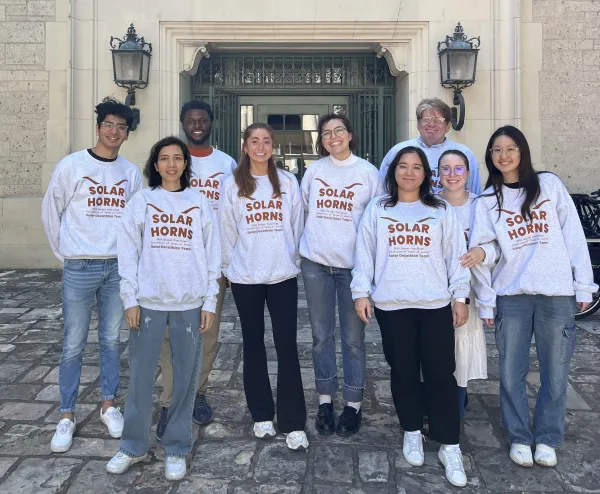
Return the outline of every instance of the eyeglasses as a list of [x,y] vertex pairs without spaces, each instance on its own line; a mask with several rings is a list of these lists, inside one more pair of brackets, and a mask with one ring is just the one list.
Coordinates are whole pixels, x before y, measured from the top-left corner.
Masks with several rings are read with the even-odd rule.
[[454,174],[458,176],[462,176],[467,172],[467,168],[464,166],[457,166],[453,168],[445,166],[444,166],[440,168],[440,173],[445,176],[450,176],[454,171]]
[[337,136],[341,136],[348,130],[344,127],[340,126],[338,127],[337,127],[331,131],[327,130],[321,133],[321,138],[326,140],[331,139],[334,135]]
[[493,148],[489,149],[490,154],[494,157],[497,158],[501,157],[505,152],[509,157],[514,157],[520,149],[517,147],[511,147],[509,148],[504,149],[498,148]]
[[100,124],[105,130],[110,131],[116,128],[119,133],[125,133],[129,127],[125,124],[116,124],[112,122],[108,121],[104,121]]
[[435,117],[428,116],[424,117],[420,117],[419,119],[422,123],[427,124],[431,123],[444,124],[447,120],[443,117]]

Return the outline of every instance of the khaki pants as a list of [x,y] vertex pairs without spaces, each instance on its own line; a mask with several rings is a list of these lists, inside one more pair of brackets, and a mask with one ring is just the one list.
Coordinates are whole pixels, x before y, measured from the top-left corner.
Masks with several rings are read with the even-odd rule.
[[[203,351],[201,368],[197,391],[200,394],[205,394],[209,375],[212,369],[216,356],[217,343],[221,318],[221,313],[226,290],[226,278],[222,277],[218,279],[219,287],[215,316],[213,323],[210,329],[203,334]],[[173,388],[173,372],[171,360],[171,350],[169,340],[168,327],[162,343],[159,363],[162,372],[163,390],[160,399],[160,403],[162,407],[169,407],[171,400]]]

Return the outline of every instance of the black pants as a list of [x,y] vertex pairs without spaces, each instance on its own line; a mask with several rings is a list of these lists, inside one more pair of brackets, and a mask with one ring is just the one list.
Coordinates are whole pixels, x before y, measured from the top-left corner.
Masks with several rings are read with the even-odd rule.
[[420,382],[420,366],[423,372],[425,392],[428,405],[430,437],[442,444],[459,444],[460,427],[456,395],[457,382],[454,376],[455,366],[454,332],[451,308],[449,305],[439,309],[407,309],[391,311],[385,311],[375,308],[375,315],[380,326],[384,355],[391,368],[391,389],[394,402],[401,426],[407,431],[416,431],[421,429],[423,425],[422,390]]
[[255,422],[272,421],[276,413],[268,374],[264,335],[265,330],[264,313],[265,300],[272,320],[273,336],[278,361],[277,396],[277,422],[280,432],[287,433],[304,429],[306,420],[306,409],[296,341],[297,333],[297,314],[298,288],[297,277],[272,285],[250,285],[231,283],[232,292],[240,318],[243,338],[243,351],[244,355],[243,374],[245,393],[248,407]]

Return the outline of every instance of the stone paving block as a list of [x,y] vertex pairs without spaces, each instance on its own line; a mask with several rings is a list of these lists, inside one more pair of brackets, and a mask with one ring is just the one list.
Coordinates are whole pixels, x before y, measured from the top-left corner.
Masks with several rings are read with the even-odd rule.
[[[99,414],[99,405],[95,405],[78,403],[77,402],[75,416],[76,416],[77,424],[80,424],[86,420],[89,415],[95,411]],[[60,406],[56,406],[56,407],[44,420],[45,423],[57,424],[60,419]]]
[[0,385],[0,395],[1,399],[14,400],[29,400],[33,398],[39,391],[42,387],[40,385],[24,384],[8,384],[6,385]]
[[221,344],[218,350],[217,356],[215,360],[213,368],[221,370],[235,370],[235,361],[240,351],[241,345],[237,344]]
[[464,431],[468,441],[473,447],[498,448],[502,447],[502,443],[498,439],[493,427],[489,422],[477,420],[464,420]]
[[119,475],[112,475],[107,473],[105,469],[106,461],[101,461],[91,460],[84,467],[77,475],[75,480],[67,491],[67,494],[80,494],[90,492],[90,486],[99,486],[103,494],[122,494],[135,484],[136,480],[140,473],[138,465],[134,465],[130,470],[123,474]]
[[500,450],[486,450],[480,449],[475,451],[475,458],[482,478],[487,488],[492,492],[503,491],[538,492],[556,491],[557,487],[561,485],[561,481],[556,469],[539,467],[529,468],[520,467],[511,461],[508,455],[508,448]]
[[182,481],[175,494],[227,494],[230,482],[224,481],[200,478],[187,478]]
[[359,468],[359,473],[360,477],[363,482],[387,482],[390,468],[386,451],[368,451],[358,450]]
[[[49,401],[60,402],[60,392],[58,383],[45,386],[35,397],[35,400],[42,401]],[[85,386],[79,386],[79,395],[81,395],[85,389]]]
[[255,469],[254,477],[257,482],[262,483],[266,483],[285,484],[289,482],[301,482],[305,477],[307,461],[307,453],[294,451],[289,450],[284,441],[272,441],[260,451]]
[[15,345],[9,344],[0,344],[0,353],[7,353],[11,352],[16,348]]
[[217,478],[229,480],[244,480],[249,477],[251,464],[253,459],[256,447],[256,440],[252,441],[229,441],[217,445],[212,442],[201,443],[197,449],[191,465],[190,472],[192,475],[205,478]]
[[73,439],[73,444],[70,450],[61,455],[79,457],[84,456],[112,458],[119,450],[119,439],[105,439],[82,437],[78,437],[77,432]]
[[32,321],[36,321],[42,319],[46,319],[57,320],[61,318],[62,314],[62,308],[52,308],[50,309],[42,308],[39,309],[34,309],[29,312],[24,314],[19,317],[19,321],[23,322]]
[[236,494],[293,494],[300,493],[302,488],[301,485],[296,484],[290,485],[280,485],[262,484],[258,485],[252,484],[245,484],[234,488],[233,493]]
[[212,388],[217,387],[223,387],[227,385],[233,374],[233,371],[225,370],[221,370],[213,369],[209,375],[208,386]]
[[81,464],[83,460],[70,458],[53,458],[49,459],[37,458],[26,458],[0,487],[3,492],[10,493],[24,492],[39,494],[51,494],[62,491],[72,472],[76,468]]
[[390,386],[390,380],[373,380],[373,383],[375,394],[378,404],[387,407],[394,407],[393,399]]
[[37,366],[28,372],[19,382],[25,383],[34,382],[38,381],[44,377],[48,372],[51,368],[48,366]]
[[166,479],[164,474],[165,466],[165,461],[150,461],[146,460],[133,466],[141,472],[136,479],[135,483],[134,492],[140,494],[161,494],[170,492],[173,482]]
[[4,308],[0,309],[0,314],[22,314],[28,311],[30,309],[25,308],[21,308],[15,307],[17,308]]
[[579,492],[600,492],[600,449],[597,444],[597,448],[583,452],[572,448],[563,448],[558,451],[559,461],[556,470],[566,485],[567,490]]
[[14,381],[18,376],[22,374],[30,368],[32,364],[30,363],[2,363],[0,366],[0,382],[4,382],[9,383]]
[[[200,428],[200,434],[203,439],[240,439],[249,435],[249,427],[243,428],[238,425],[230,425],[226,423],[222,423],[216,420],[205,426]],[[224,416],[223,420],[228,420]]]
[[47,344],[24,344],[16,345],[16,350],[7,357],[6,362],[10,361],[26,363],[25,362],[31,360],[37,361],[42,357],[48,352],[51,351],[51,346]]
[[[100,372],[99,367],[95,366],[82,365],[81,375],[80,382],[85,384],[94,382],[98,377]],[[49,383],[58,384],[59,368],[60,367],[56,367],[44,378],[44,382]]]
[[51,454],[50,447],[50,441],[55,431],[55,425],[48,425],[43,427],[27,424],[18,424],[13,426],[0,437],[0,451],[6,455],[29,456],[38,456]]
[[46,343],[44,344],[62,343],[63,336],[57,332],[50,331],[43,329],[30,329],[13,341],[20,343]]
[[8,402],[0,406],[0,418],[7,420],[24,421],[37,420],[43,417],[55,405],[51,404],[41,404],[22,402]]
[[352,449],[346,447],[336,446],[328,446],[320,444],[315,447],[315,451],[314,476],[316,480],[323,481],[328,481],[336,483],[352,483],[354,475],[353,468],[353,458]]
[[[12,466],[18,459],[19,458],[0,458],[0,480]],[[3,488],[0,484],[0,490],[4,489]]]

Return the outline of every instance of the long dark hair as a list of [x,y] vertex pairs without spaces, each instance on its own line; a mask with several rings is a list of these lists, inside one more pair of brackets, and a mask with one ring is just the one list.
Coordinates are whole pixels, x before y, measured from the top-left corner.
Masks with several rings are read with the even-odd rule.
[[425,173],[425,177],[419,188],[419,199],[424,204],[435,208],[446,207],[444,201],[434,195],[431,187],[432,173],[427,157],[420,147],[408,146],[401,149],[394,158],[390,164],[384,180],[384,187],[389,197],[385,197],[380,201],[380,205],[383,204],[384,208],[393,207],[397,204],[399,195],[398,190],[398,186],[395,177],[395,170],[403,155],[414,153],[418,155],[422,163]]
[[519,176],[519,187],[525,188],[525,199],[521,208],[521,214],[524,219],[530,218],[530,212],[531,206],[538,198],[540,194],[540,184],[538,174],[533,167],[531,157],[530,148],[524,134],[514,126],[507,125],[497,129],[490,138],[486,150],[485,158],[486,166],[489,174],[485,188],[493,187],[493,191],[487,194],[481,196],[486,197],[495,196],[497,203],[499,217],[503,202],[503,196],[502,187],[504,180],[502,173],[494,165],[490,151],[496,139],[501,136],[506,136],[512,139],[520,151],[521,158],[517,169]]
[[320,117],[317,126],[317,135],[316,146],[320,155],[326,157],[330,154],[324,147],[322,143],[322,139],[321,135],[323,131],[323,127],[332,120],[340,120],[343,124],[347,131],[353,138],[349,141],[349,148],[352,153],[358,148],[358,136],[354,131],[350,121],[346,115],[342,113],[341,114],[331,113],[330,114],[324,115]]
[[[247,153],[243,152],[238,164],[233,173],[235,182],[238,187],[238,196],[250,198],[256,189],[257,182],[250,172],[250,158]],[[278,169],[272,155],[268,161],[268,177],[273,188],[273,197],[277,198],[281,196],[281,187],[278,173]],[[248,126],[244,132],[243,137],[244,144],[250,138],[253,131],[259,129],[263,129],[268,132],[274,144],[274,138],[273,129],[267,124],[258,122]]]
[[148,185],[153,188],[154,188],[162,184],[162,177],[155,167],[158,161],[160,151],[165,147],[172,145],[176,145],[180,147],[182,151],[186,165],[184,170],[180,178],[181,189],[183,190],[190,186],[191,176],[191,157],[187,145],[181,140],[173,135],[162,139],[155,144],[152,148],[148,159],[144,168],[144,175],[148,180]]

